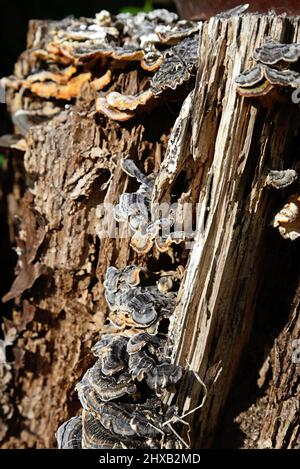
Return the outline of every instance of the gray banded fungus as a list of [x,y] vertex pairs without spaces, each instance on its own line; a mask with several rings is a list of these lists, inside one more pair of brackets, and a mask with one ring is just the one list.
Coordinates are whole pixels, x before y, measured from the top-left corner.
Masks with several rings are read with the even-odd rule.
[[131,159],[127,158],[121,160],[121,166],[124,172],[130,176],[131,177],[136,179],[140,184],[146,186],[144,187],[149,190],[150,194],[153,188],[153,183],[149,177],[144,175],[137,167]]
[[265,185],[274,187],[274,188],[278,189],[285,188],[289,186],[295,182],[297,180],[298,176],[296,171],[292,169],[288,169],[286,170],[281,170],[279,171],[273,170],[268,173],[266,180]]
[[165,342],[164,338],[159,336],[150,334],[146,332],[142,332],[132,336],[127,343],[127,353],[130,355],[140,351],[146,346],[153,355],[158,351],[161,352],[161,348],[164,347],[164,342]]
[[[163,409],[158,401],[150,400],[143,404],[132,402],[117,403],[120,398],[130,399],[139,395],[138,384],[142,381],[146,382],[150,390],[159,396],[169,386],[178,382],[182,373],[178,366],[164,362],[166,336],[141,332],[130,336],[104,334],[94,346],[92,351],[98,359],[94,366],[87,371],[77,386],[78,395],[83,408],[82,418],[76,417],[65,423],[58,429],[57,436],[59,447],[101,449],[106,448],[171,447],[180,448],[181,444],[178,439],[170,437],[170,427],[164,426],[164,422],[169,421],[177,412],[174,407]],[[140,276],[141,268],[132,265],[120,270],[110,266],[105,281],[105,288],[117,295],[119,291],[122,299],[124,295],[130,301],[137,296],[142,301],[156,298],[155,307],[164,309],[170,300],[167,295],[159,292],[156,286],[137,286],[144,280]]]
[[122,272],[122,277],[127,285],[132,287],[137,286],[141,283],[141,278],[142,272],[145,276],[146,274],[146,269],[142,268],[133,264],[124,268]]
[[164,54],[164,59],[160,69],[156,72],[151,81],[150,87],[155,96],[160,94],[166,91],[175,90],[184,83],[189,81],[195,72],[195,69],[198,62],[198,48],[199,36],[197,34],[183,40],[183,41],[169,49]]
[[146,275],[146,270],[134,264],[132,264],[119,271],[116,267],[111,266],[107,269],[106,276],[104,282],[105,291],[108,291],[112,293],[116,293],[121,286],[125,287],[126,286],[130,287],[137,286],[141,283],[141,276],[142,272]]
[[162,277],[158,280],[157,284],[159,291],[164,293],[167,292],[171,291],[173,288],[173,282],[172,278],[167,276],[168,277]]
[[[95,101],[96,111],[112,120],[123,122],[133,118],[137,112],[161,101],[155,98],[165,90],[174,90],[193,75],[193,69],[197,61],[197,38],[201,23],[194,21],[178,21],[178,15],[162,9],[135,15],[121,13],[113,16],[104,10],[92,18],[69,18],[59,21],[49,22],[46,36],[42,29],[38,27],[32,39],[33,46],[22,54],[15,68],[15,74],[5,81],[7,89],[17,91],[20,103],[15,110],[23,109],[26,102],[26,94],[31,93],[35,103],[55,101],[62,111],[65,104],[72,102],[80,95],[83,87],[90,86],[97,94]],[[134,96],[117,93],[116,84],[120,76],[130,68],[132,62],[137,62],[145,76],[144,83]],[[151,84],[146,90],[145,83]]]
[[[75,434],[74,446],[94,449],[107,448],[135,448],[142,447],[161,448],[168,447],[181,448],[180,440],[171,436],[171,428],[164,424],[178,414],[175,406],[164,406],[158,397],[180,380],[182,373],[181,368],[169,362],[167,355],[167,333],[158,333],[161,318],[168,318],[175,308],[176,292],[160,292],[155,282],[158,274],[146,277],[146,270],[134,264],[118,269],[112,266],[108,268],[104,284],[106,297],[114,300],[108,303],[110,310],[108,320],[118,321],[125,326],[120,333],[104,333],[92,348],[93,354],[97,357],[97,361],[85,374],[76,387],[83,410],[82,420],[78,417],[63,424],[57,433],[59,447],[71,447],[71,431]],[[140,402],[140,398],[146,392],[147,399],[145,402]],[[176,278],[179,274],[171,270],[169,276]],[[168,272],[163,271],[164,276],[168,276]]]
[[149,387],[159,394],[163,391],[161,390],[171,385],[175,384],[180,380],[182,375],[181,368],[175,365],[166,362],[164,363],[157,363],[153,357],[144,349],[140,351],[129,355],[129,360],[128,364],[130,373],[133,379],[140,381],[145,378]]
[[[126,357],[127,341],[128,341],[125,337],[119,336],[113,337],[115,336],[104,335],[94,346],[92,350],[95,356],[98,356],[101,362],[101,370],[104,375],[110,376],[122,370],[126,367]],[[109,336],[110,340],[107,340]]]
[[155,285],[151,287],[139,287],[133,288],[124,293],[121,293],[118,300],[120,310],[129,313],[137,326],[144,327],[149,326],[160,316],[164,316],[166,317],[173,312],[175,305],[175,298],[171,293],[167,294],[162,294]]
[[104,402],[99,395],[89,384],[85,384],[82,382],[78,384],[77,383],[76,389],[78,393],[78,397],[80,401],[82,408],[87,411],[94,414],[95,415],[97,415],[102,404]]
[[82,448],[87,449],[135,449],[141,447],[156,447],[151,445],[152,441],[147,444],[147,441],[136,438],[124,438],[120,439],[120,435],[114,434],[105,428],[101,423],[99,419],[89,412],[83,411],[82,422],[83,422],[82,429]]
[[106,276],[104,281],[104,285],[105,289],[113,293],[115,293],[118,289],[119,285],[121,282],[121,272],[116,268],[112,266],[111,266],[107,269],[106,274]]
[[158,310],[156,306],[156,302],[157,298],[151,294],[148,290],[140,287],[135,288],[137,289],[132,289],[125,293],[120,295],[120,308],[121,310],[131,314],[133,321],[137,324],[141,326],[147,326],[153,323],[157,319],[158,315]]
[[281,62],[290,63],[297,62],[300,57],[300,44],[296,43],[292,44],[282,44],[270,39],[264,44],[255,50],[253,57],[255,60],[267,65],[273,65],[277,64]]
[[93,390],[99,397],[99,399],[106,402],[112,400],[117,399],[127,394],[132,396],[136,391],[136,387],[128,373],[124,373],[117,377],[104,375],[101,368],[101,360],[98,360],[85,374],[80,383],[78,383],[76,388],[78,391],[79,397],[82,396],[85,402],[88,397],[89,390]]
[[160,252],[168,252],[173,244],[179,244],[194,236],[194,232],[189,234],[182,231],[171,231],[176,219],[176,213],[170,210],[165,217],[159,217],[160,213],[156,214],[160,205],[156,203],[158,186],[154,182],[152,177],[146,176],[138,169],[133,161],[128,158],[121,160],[121,165],[124,172],[130,176],[135,178],[140,185],[137,191],[132,193],[122,193],[119,199],[119,203],[115,206],[114,213],[115,220],[119,222],[126,222],[133,232],[131,239],[130,244],[135,251],[141,255],[149,252],[155,244],[157,248]]
[[160,52],[156,50],[151,50],[147,52],[146,51],[143,59],[141,62],[141,67],[145,70],[151,72],[156,72],[160,67],[163,61],[163,54]]
[[300,87],[300,74],[292,70],[280,70],[274,69],[266,65],[259,64],[248,70],[241,73],[235,80],[237,86],[237,90],[240,95],[247,97],[263,96],[272,91],[275,86],[280,87],[287,87],[296,88]]
[[143,380],[147,374],[151,369],[155,368],[156,364],[155,360],[148,354],[146,350],[142,349],[141,351],[134,353],[130,354],[128,363],[129,371],[133,379],[137,379],[139,381]]
[[82,421],[81,417],[76,416],[63,423],[58,429],[56,433],[56,437],[58,444],[59,449],[82,449]]
[[174,45],[181,41],[187,37],[192,35],[198,32],[201,26],[202,22],[198,22],[185,20],[182,20],[177,22],[174,26],[167,25],[157,26],[156,33],[161,42],[162,43],[168,45]]
[[140,231],[137,230],[133,235],[130,242],[131,247],[139,254],[141,255],[146,254],[152,249],[153,245],[153,235],[148,233],[147,232],[144,236]]
[[[131,216],[134,219],[138,218],[141,224],[143,221],[148,219],[149,203],[146,197],[141,193],[137,192],[135,193],[127,193],[121,194],[118,204],[115,209],[115,219],[118,221],[130,221]],[[136,222],[135,224],[133,220],[133,226],[136,226]]]
[[[103,406],[98,416],[99,420],[103,426],[105,428],[114,434],[126,437],[135,436],[147,438],[152,438],[159,437],[162,432],[161,428],[165,420],[172,418],[176,413],[176,408],[173,406],[168,408],[166,414],[162,413],[163,409],[161,404],[159,405],[153,401],[154,402],[148,401],[144,404],[140,405],[126,403],[122,404],[110,403]],[[166,430],[170,433],[169,429]]]
[[123,407],[116,404],[108,404],[106,405],[102,405],[101,409],[98,414],[98,418],[101,423],[103,427],[115,434],[125,437],[133,437],[136,433],[132,427],[130,426],[131,414],[127,411]]

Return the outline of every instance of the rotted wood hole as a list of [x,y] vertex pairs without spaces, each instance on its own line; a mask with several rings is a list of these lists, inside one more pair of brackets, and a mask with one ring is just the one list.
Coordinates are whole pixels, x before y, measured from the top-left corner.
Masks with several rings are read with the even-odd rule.
[[[275,14],[248,13],[245,4],[205,20],[180,20],[176,14],[161,9],[146,13],[113,15],[103,10],[93,18],[30,21],[26,48],[15,65],[14,74],[1,80],[14,130],[0,136],[0,145],[7,156],[0,175],[10,181],[0,194],[7,236],[14,248],[16,262],[15,273],[3,293],[2,338],[0,342],[0,440],[2,448],[186,448],[224,447],[247,448],[299,448],[299,382],[297,346],[299,335],[299,243],[300,231],[299,148],[300,110],[297,92],[300,87],[300,17]],[[181,207],[188,207],[191,223],[188,230],[178,228],[187,215]],[[1,264],[8,262],[1,251]],[[163,205],[170,211],[156,210]]]

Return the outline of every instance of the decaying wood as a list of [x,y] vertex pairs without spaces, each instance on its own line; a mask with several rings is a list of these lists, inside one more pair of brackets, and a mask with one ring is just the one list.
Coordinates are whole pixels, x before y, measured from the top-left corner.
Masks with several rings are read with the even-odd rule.
[[[95,89],[84,85],[76,103],[42,125],[32,127],[26,134],[25,164],[31,190],[23,197],[18,246],[23,257],[10,291],[4,300],[16,300],[13,321],[6,323],[6,334],[11,330],[14,359],[10,386],[12,409],[5,416],[5,427],[1,434],[3,448],[22,447],[51,447],[55,445],[54,434],[61,423],[77,413],[80,406],[74,390],[76,384],[93,361],[90,350],[104,324],[107,308],[103,293],[103,282],[108,266],[124,267],[133,262],[156,271],[181,264],[186,267],[171,325],[172,360],[184,368],[184,375],[175,392],[164,397],[166,402],[176,402],[182,415],[195,409],[203,399],[204,382],[207,390],[206,398],[201,409],[191,413],[187,419],[191,425],[191,447],[199,448],[212,446],[243,353],[251,333],[264,275],[273,275],[263,269],[272,219],[292,192],[289,187],[280,192],[264,186],[268,169],[278,170],[294,167],[297,161],[297,137],[300,125],[300,110],[292,101],[263,103],[239,97],[236,92],[235,77],[250,64],[253,51],[268,36],[283,42],[300,41],[299,18],[253,15],[230,18],[213,18],[201,26],[199,34],[199,59],[195,88],[185,101],[178,121],[178,111],[187,92],[175,105],[163,104],[127,122],[116,122],[94,113]],[[154,251],[140,256],[130,246],[129,239],[99,239],[98,235],[104,227],[97,209],[104,202],[116,205],[120,195],[131,188],[132,182],[121,169],[120,159],[128,155],[148,174],[158,174],[154,188],[155,198],[161,201],[171,201],[177,181],[182,181],[176,195],[181,201],[192,203],[197,213],[197,231],[190,250],[181,248],[173,259]],[[292,317],[269,354],[274,371],[278,344],[282,355],[266,396],[266,419],[261,426],[257,447],[296,447],[299,441],[297,385],[297,366],[289,367],[289,361],[283,358],[290,336],[296,339],[299,332],[299,320],[296,313],[299,299],[296,295]],[[134,69],[120,74],[117,85],[122,94],[136,95],[143,90],[144,82]],[[18,101],[10,90],[10,109],[15,112]],[[29,42],[41,23],[31,23]],[[284,273],[294,279],[296,274],[288,269]],[[282,416],[282,424],[275,423],[278,415]],[[186,429],[183,425],[182,436],[187,440]]]
[[[234,375],[252,327],[261,275],[268,229],[277,203],[272,192],[263,189],[264,172],[266,168],[285,167],[289,162],[297,163],[297,156],[290,153],[299,125],[299,109],[290,103],[283,105],[273,103],[268,109],[240,99],[235,92],[233,79],[249,62],[255,48],[269,35],[282,42],[297,42],[299,38],[299,25],[296,19],[265,17],[248,16],[223,22],[212,19],[204,28],[200,50],[200,71],[196,85],[192,129],[192,150],[196,174],[199,170],[208,176],[203,179],[200,199],[204,223],[199,232],[189,258],[185,280],[181,287],[181,296],[174,325],[175,342],[178,346],[174,356],[179,364],[189,363],[191,370],[196,371],[208,387],[208,395],[202,411],[191,416],[194,440],[199,447],[211,445],[221,411],[224,407]],[[184,404],[183,412],[196,407],[201,387],[197,380],[193,386],[188,375],[178,392],[178,399]]]

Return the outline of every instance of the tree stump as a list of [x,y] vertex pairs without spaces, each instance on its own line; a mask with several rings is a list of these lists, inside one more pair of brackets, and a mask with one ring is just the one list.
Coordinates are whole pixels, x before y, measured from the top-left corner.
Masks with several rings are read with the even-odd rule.
[[[299,383],[297,363],[292,363],[293,341],[299,338],[299,241],[284,240],[271,225],[273,218],[295,191],[295,186],[277,190],[264,186],[268,171],[297,167],[300,120],[299,107],[289,98],[284,101],[243,98],[236,93],[235,77],[251,65],[254,50],[269,36],[284,44],[300,40],[299,17],[244,14],[231,17],[215,17],[200,24],[197,74],[175,99],[167,98],[126,122],[116,121],[95,112],[96,90],[87,82],[81,87],[76,100],[56,104],[62,108],[54,117],[39,125],[31,126],[25,135],[26,147],[24,158],[28,188],[19,207],[18,247],[20,255],[16,270],[16,279],[3,301],[14,301],[13,318],[4,322],[4,338],[10,337],[12,358],[1,367],[8,384],[1,398],[2,414],[5,425],[0,433],[2,448],[55,448],[55,432],[63,421],[77,414],[81,408],[74,387],[94,361],[90,349],[101,333],[108,313],[103,284],[107,268],[112,265],[120,269],[132,263],[153,271],[173,270],[182,264],[184,272],[169,330],[172,361],[184,368],[183,376],[175,389],[164,395],[164,403],[175,403],[190,425],[190,433],[182,426],[181,435],[194,448],[213,447],[226,422],[227,409],[236,390],[235,377],[247,375],[242,359],[250,341],[253,347],[257,330],[259,347],[265,349],[252,366],[252,373],[261,370],[261,379],[253,393],[252,402],[236,419],[244,436],[244,446],[256,448],[293,448],[299,446]],[[172,255],[161,253],[155,248],[144,254],[137,253],[130,244],[130,238],[98,238],[105,225],[98,208],[104,203],[116,206],[122,193],[135,191],[134,181],[122,170],[121,159],[128,155],[146,175],[154,174],[156,187],[163,200],[182,200],[191,204],[197,219],[197,228],[191,246],[176,246]],[[119,69],[108,90],[131,96],[145,91],[145,74],[136,60]],[[30,49],[43,49],[53,23],[32,21],[29,29],[27,50],[16,65],[16,76],[30,70]],[[36,110],[42,99],[12,87],[7,87],[8,106],[13,116],[20,109]],[[173,175],[164,158],[173,138],[177,149],[177,165]],[[260,321],[269,321],[269,334],[265,337]],[[255,421],[255,435],[245,423],[249,417]],[[174,128],[180,133],[180,140],[175,141]],[[264,418],[256,418],[258,407]],[[274,322],[271,312],[276,310]]]

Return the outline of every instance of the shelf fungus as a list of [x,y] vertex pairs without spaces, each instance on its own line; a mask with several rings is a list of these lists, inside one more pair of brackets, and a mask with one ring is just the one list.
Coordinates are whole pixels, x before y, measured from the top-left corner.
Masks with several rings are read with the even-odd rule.
[[117,92],[112,92],[108,94],[106,98],[107,102],[110,107],[116,108],[121,111],[132,111],[136,110],[138,106],[142,106],[146,104],[149,99],[153,96],[150,90],[146,91],[138,95],[134,96],[123,95]]
[[[160,104],[165,91],[173,93],[181,85],[194,79],[197,60],[197,44],[202,22],[179,20],[176,14],[162,9],[135,15],[124,13],[112,15],[104,9],[93,18],[69,18],[59,21],[48,22],[46,30],[38,26],[31,40],[31,46],[20,57],[15,67],[14,75],[5,80],[5,87],[8,93],[18,94],[14,112],[25,108],[28,97],[36,104],[55,101],[62,110],[66,104],[74,104],[76,99],[81,95],[82,90],[89,86],[94,92],[94,109],[108,119],[123,122],[131,119],[139,112],[145,112]],[[119,94],[119,84],[132,69],[133,61],[141,80],[133,94],[131,88]]]
[[82,423],[82,449],[134,449],[146,447],[151,448],[151,442],[148,444],[147,440],[141,440],[137,438],[127,437],[120,438],[120,436],[106,429],[94,415],[83,410]]
[[288,169],[286,170],[273,170],[269,172],[266,178],[265,185],[267,186],[271,186],[277,189],[280,189],[288,187],[296,181],[298,177],[298,175],[296,171],[292,169]]
[[[152,104],[159,104],[158,98],[166,92],[174,91],[183,84],[189,82],[194,75],[198,59],[198,35],[194,33],[198,30],[199,26],[194,26],[192,30],[185,34],[181,33],[184,39],[178,44],[166,50],[162,55],[158,56],[154,53],[149,52],[142,62],[142,67],[155,72],[150,82],[150,88],[134,96],[124,95],[117,92],[112,92],[103,97],[98,98],[96,105],[97,111],[105,115],[110,119],[119,121],[131,119],[135,115],[134,111],[141,109],[146,109]],[[153,65],[147,66],[145,62],[151,57]],[[194,34],[190,37],[186,38],[189,34]]]
[[98,97],[96,100],[96,111],[102,114],[111,120],[123,122],[127,121],[134,117],[134,113],[133,113],[129,111],[121,111],[116,108],[112,108],[108,103],[105,97]]
[[[181,367],[171,363],[168,354],[168,320],[175,307],[176,291],[160,291],[157,286],[157,274],[140,275],[146,271],[133,264],[121,269],[112,266],[108,268],[104,284],[106,297],[110,311],[107,321],[119,319],[121,323],[125,320],[124,312],[128,313],[132,320],[125,324],[124,328],[103,334],[93,347],[92,351],[97,360],[93,366],[87,370],[82,379],[75,387],[83,409],[82,416],[73,417],[61,425],[56,434],[59,448],[138,448],[161,448],[168,447],[181,448],[181,443],[171,425],[164,425],[177,415],[177,407],[164,405],[161,399],[166,391],[178,383],[182,375]],[[162,324],[160,319],[163,315],[167,323]],[[156,328],[147,326],[156,322]],[[174,271],[170,271],[170,277],[174,277]],[[130,165],[129,171],[136,169]],[[169,272],[163,272],[164,276]]]
[[237,91],[241,96],[250,97],[256,97],[263,96],[271,92],[276,87],[283,88],[287,87],[296,88],[300,87],[300,73],[288,69],[284,70],[277,70],[267,65],[259,64],[240,74],[236,79]]
[[136,385],[133,383],[129,374],[124,372],[116,378],[115,376],[107,376],[102,373],[102,360],[98,360],[93,367],[89,369],[83,377],[81,382],[77,384],[76,389],[77,389],[79,398],[83,406],[89,409],[95,409],[97,405],[98,400],[104,401],[104,402],[116,399],[126,395],[131,395],[136,393]]
[[290,196],[288,201],[280,211],[276,215],[273,222],[273,227],[278,228],[279,232],[285,239],[289,239],[293,241],[300,237],[300,194],[294,194]]
[[91,80],[91,72],[80,74],[70,79],[70,81],[66,84],[58,84],[54,82],[35,82],[29,85],[25,84],[27,85],[31,92],[42,98],[51,99],[49,98],[54,98],[58,100],[62,100],[69,101],[78,96],[81,88],[83,84]]
[[181,20],[176,23],[175,26],[168,25],[158,26],[156,29],[156,33],[158,37],[163,44],[170,45],[174,45],[178,43],[182,40],[198,32],[200,29],[202,22],[198,22],[185,20]]
[[111,92],[105,97],[101,97],[97,98],[96,105],[96,110],[112,120],[121,121],[125,121],[130,119],[136,115],[134,111],[138,111],[140,108],[144,108],[147,104],[147,103],[154,102],[154,96],[151,90],[149,89],[136,95],[123,95],[120,93],[115,91]]
[[191,79],[195,73],[197,62],[198,64],[198,48],[199,36],[194,34],[194,35],[183,40],[183,41],[164,52],[164,56],[162,64],[159,70],[156,72],[151,80],[150,87],[155,96],[159,95],[167,91],[176,90],[177,88]]
[[82,447],[81,443],[82,439],[82,421],[81,417],[72,417],[71,419],[61,425],[57,431],[56,436],[57,441],[59,449],[81,449]]
[[[161,252],[168,252],[174,244],[180,244],[193,237],[193,233],[185,233],[185,231],[174,231],[174,225],[176,221],[176,213],[170,209],[161,218],[157,218],[157,212],[159,212],[159,205],[156,201],[157,187],[156,180],[159,179],[159,173],[155,181],[151,176],[146,176],[138,169],[133,161],[129,159],[124,159],[121,163],[122,168],[126,174],[136,179],[140,186],[136,192],[121,194],[119,201],[114,210],[114,217],[117,222],[126,222],[132,231],[130,245],[140,255],[148,253],[154,245]],[[165,166],[162,166],[163,171]]]
[[98,356],[102,373],[108,376],[112,375],[122,370],[126,367],[126,361],[127,339],[121,336],[105,335],[94,345],[92,351],[95,356]]
[[300,57],[300,43],[288,44],[282,44],[275,41],[270,38],[266,43],[259,47],[254,51],[253,58],[257,61],[267,65],[271,65],[280,64],[282,65],[297,62]]
[[282,44],[275,41],[269,37],[266,42],[255,50],[253,54],[253,58],[256,63],[252,68],[241,73],[236,79],[237,91],[241,96],[248,97],[262,97],[269,94],[279,101],[285,98],[285,92],[290,88],[300,88],[300,75],[298,69],[293,69],[294,64],[299,61],[300,55],[300,44],[296,43],[292,44]]
[[198,44],[199,38],[197,34],[194,34],[190,37],[186,38],[179,43],[165,51],[159,59],[160,64],[150,81],[150,88],[132,96],[128,95],[123,95],[114,91],[109,93],[104,97],[102,96],[97,99],[96,106],[96,110],[111,119],[119,121],[131,119],[139,109],[144,110],[155,104],[159,104],[159,98],[166,93],[173,92],[182,85],[189,82],[195,75],[196,66],[198,61]]

